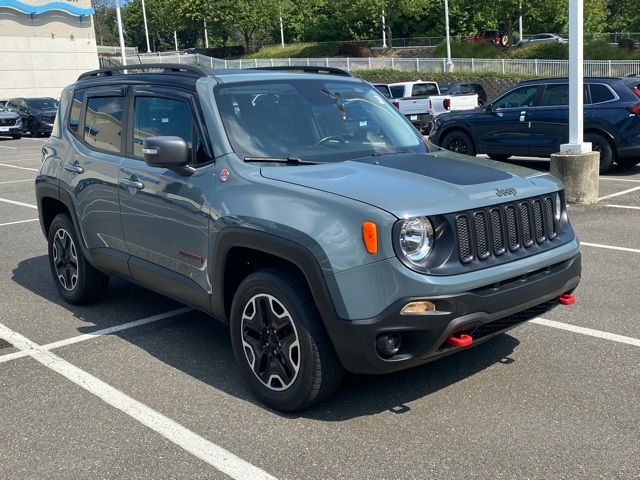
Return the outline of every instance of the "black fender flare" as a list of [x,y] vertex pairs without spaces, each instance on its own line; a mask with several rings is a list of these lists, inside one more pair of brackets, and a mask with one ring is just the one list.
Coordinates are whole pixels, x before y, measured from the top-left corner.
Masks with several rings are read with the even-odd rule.
[[212,301],[211,307],[214,316],[225,323],[229,322],[227,313],[231,306],[225,304],[224,277],[228,255],[231,249],[237,247],[249,248],[281,258],[296,266],[302,273],[306,280],[329,335],[331,335],[330,323],[338,319],[334,302],[343,300],[332,298],[327,282],[332,282],[332,275],[324,275],[319,262],[315,255],[307,248],[301,244],[277,235],[247,227],[229,226],[219,231],[211,247]]

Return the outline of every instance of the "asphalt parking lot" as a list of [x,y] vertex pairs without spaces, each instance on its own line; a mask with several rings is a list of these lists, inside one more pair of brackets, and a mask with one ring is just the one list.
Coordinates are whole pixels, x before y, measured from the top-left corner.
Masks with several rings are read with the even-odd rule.
[[[582,241],[583,277],[575,304],[558,308],[485,344],[422,367],[387,376],[346,376],[336,394],[326,403],[297,415],[283,415],[258,405],[241,382],[234,363],[227,329],[207,316],[125,281],[113,279],[103,302],[80,308],[63,303],[50,276],[45,242],[38,223],[33,184],[44,139],[0,140],[0,479],[184,479],[251,478],[308,479],[545,478],[623,479],[640,478],[640,213],[640,167],[614,170],[599,180],[601,202],[595,207],[570,207],[570,217]],[[548,169],[547,161],[520,159],[515,162],[542,170]]]

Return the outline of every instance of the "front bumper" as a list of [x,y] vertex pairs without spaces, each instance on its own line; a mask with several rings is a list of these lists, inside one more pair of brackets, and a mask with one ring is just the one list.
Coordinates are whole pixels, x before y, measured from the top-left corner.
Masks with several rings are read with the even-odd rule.
[[[405,298],[397,301],[376,317],[360,320],[336,320],[327,326],[336,351],[345,368],[354,373],[389,373],[426,363],[461,349],[447,345],[446,340],[452,333],[468,333],[474,337],[474,345],[481,343],[527,320],[543,314],[557,304],[557,298],[563,293],[573,291],[579,283],[581,272],[580,253],[568,260],[495,284],[461,293],[438,296]],[[399,353],[386,360],[376,352],[376,339],[379,333],[395,332],[401,334],[402,342]],[[437,311],[423,315],[401,315],[400,310],[406,303],[417,300],[428,300],[436,304]]]
[[9,126],[0,126],[0,136],[4,136],[19,135],[23,133],[23,126],[24,125],[20,124],[19,125]]

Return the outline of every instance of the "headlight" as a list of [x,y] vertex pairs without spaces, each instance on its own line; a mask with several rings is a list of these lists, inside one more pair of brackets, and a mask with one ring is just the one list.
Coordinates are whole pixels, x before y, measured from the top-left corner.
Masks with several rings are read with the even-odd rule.
[[425,260],[432,251],[434,243],[434,230],[432,224],[428,218],[424,217],[413,217],[404,221],[401,227],[400,232],[399,245],[405,257],[413,263],[419,263]]
[[559,222],[561,217],[562,211],[562,204],[561,197],[559,192],[557,192],[555,198],[555,210],[554,215],[556,222]]

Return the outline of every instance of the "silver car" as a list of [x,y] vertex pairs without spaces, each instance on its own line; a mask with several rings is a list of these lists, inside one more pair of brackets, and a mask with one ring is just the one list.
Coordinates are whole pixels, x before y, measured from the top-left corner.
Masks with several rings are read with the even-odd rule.
[[559,35],[550,33],[540,33],[542,34],[537,34],[525,39],[521,40],[517,43],[517,46],[522,46],[541,42],[554,41],[558,43],[568,43],[568,39],[564,38]]
[[10,136],[15,139],[21,138],[23,129],[21,117],[17,114],[8,110],[0,103],[0,136]]

